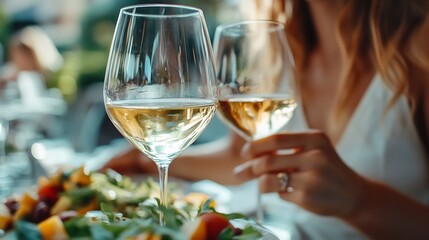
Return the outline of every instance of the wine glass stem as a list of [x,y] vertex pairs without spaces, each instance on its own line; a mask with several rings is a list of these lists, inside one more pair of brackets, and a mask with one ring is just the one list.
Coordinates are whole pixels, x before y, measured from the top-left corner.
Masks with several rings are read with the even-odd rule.
[[[262,225],[264,220],[264,214],[262,198],[262,194],[260,188],[260,181],[261,180],[257,179],[257,188],[256,211],[256,223]],[[255,137],[253,137],[249,140],[252,141],[257,140],[257,138]]]
[[6,143],[8,131],[8,124],[7,120],[4,120],[0,119],[0,160],[1,162],[6,155]]
[[[258,185],[257,196],[257,202],[256,217],[256,221],[257,223],[262,225],[264,220],[264,214],[262,202],[262,194]],[[259,182],[261,180],[258,180],[258,184]]]
[[[160,204],[165,207],[169,207],[167,205],[167,191],[168,173],[168,169],[169,165],[158,165],[159,176],[160,188]],[[165,224],[164,219],[164,215],[162,211],[160,213],[160,224],[163,226]]]

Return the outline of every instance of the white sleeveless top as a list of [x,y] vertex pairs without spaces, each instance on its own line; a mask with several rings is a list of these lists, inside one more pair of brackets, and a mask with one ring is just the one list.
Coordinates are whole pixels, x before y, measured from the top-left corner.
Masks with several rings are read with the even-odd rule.
[[[380,76],[376,75],[369,86],[357,108],[353,114],[336,147],[337,152],[347,165],[359,174],[386,184],[423,203],[428,204],[429,182],[429,173],[426,153],[413,122],[409,105],[405,95],[401,97],[383,118],[384,111],[393,93],[389,88],[385,86]],[[284,220],[294,222],[299,239],[364,239],[366,238],[355,229],[336,218],[319,216],[308,212],[282,200],[276,195],[271,195],[265,200],[270,202],[267,207],[269,213],[277,214],[277,217],[286,216]],[[298,105],[293,117],[284,129],[288,131],[301,131],[309,129],[302,108]],[[287,209],[279,214],[280,208]]]

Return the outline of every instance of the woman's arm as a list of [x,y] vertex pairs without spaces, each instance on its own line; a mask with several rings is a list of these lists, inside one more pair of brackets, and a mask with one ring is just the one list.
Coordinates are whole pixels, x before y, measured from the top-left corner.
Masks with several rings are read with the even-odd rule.
[[[229,137],[222,138],[209,143],[192,146],[183,152],[177,159],[173,160],[169,169],[169,175],[189,180],[196,180],[209,179],[218,183],[231,185],[238,184],[242,182],[233,175],[233,168],[242,162],[240,155],[241,149],[245,142],[242,138],[232,132]],[[103,167],[105,169],[110,168],[124,174],[141,173],[157,173],[157,168],[154,162],[141,153],[135,148],[132,149],[114,157]]]
[[354,226],[370,237],[374,239],[427,239],[429,235],[429,208],[385,185],[374,182],[367,182],[364,186],[363,195],[359,203],[350,214],[344,216],[340,216],[343,220]]
[[184,179],[195,180],[209,179],[221,184],[233,185],[243,183],[233,175],[233,169],[242,162],[240,155],[241,149],[244,144],[244,140],[235,133],[231,133],[230,137],[222,138],[206,144],[192,146],[177,159],[173,161],[169,171],[171,175]]

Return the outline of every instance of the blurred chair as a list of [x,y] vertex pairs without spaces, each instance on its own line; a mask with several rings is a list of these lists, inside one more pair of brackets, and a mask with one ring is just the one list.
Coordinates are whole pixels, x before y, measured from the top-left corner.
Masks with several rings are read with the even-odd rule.
[[90,152],[96,148],[97,146],[109,144],[113,140],[122,137],[110,121],[107,116],[104,105],[103,98],[103,83],[95,83],[82,90],[78,95],[69,113],[69,122],[66,126],[70,141],[77,152]]

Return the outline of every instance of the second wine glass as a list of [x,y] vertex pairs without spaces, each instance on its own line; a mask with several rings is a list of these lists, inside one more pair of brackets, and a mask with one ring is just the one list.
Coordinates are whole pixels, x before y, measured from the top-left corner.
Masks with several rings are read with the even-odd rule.
[[[259,20],[239,22],[218,27],[215,34],[214,49],[217,70],[218,88],[218,111],[223,119],[229,126],[246,140],[251,141],[269,136],[277,132],[287,124],[291,117],[296,106],[294,64],[291,52],[288,45],[283,24],[278,22]],[[263,216],[261,196],[259,193],[256,219],[258,223],[262,223]]]
[[[126,139],[155,162],[158,166],[160,182],[160,204],[167,207],[167,195],[166,191],[169,165],[178,155],[194,141],[208,124],[216,109],[215,72],[210,43],[203,14],[200,9],[190,7],[174,5],[140,5],[121,8],[112,43],[105,77],[104,92],[104,101],[109,118]],[[164,224],[162,210],[160,216],[160,223]]]

